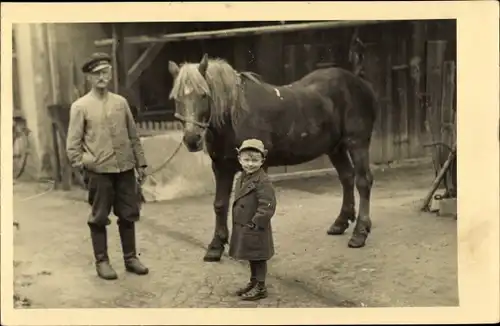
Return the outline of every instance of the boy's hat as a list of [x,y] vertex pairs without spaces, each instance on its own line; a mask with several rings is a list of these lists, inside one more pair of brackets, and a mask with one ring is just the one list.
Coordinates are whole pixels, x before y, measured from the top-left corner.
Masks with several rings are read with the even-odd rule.
[[238,152],[240,152],[245,149],[254,149],[260,152],[264,155],[268,154],[267,153],[267,150],[266,150],[262,141],[258,139],[248,139],[244,141],[243,141],[241,145],[238,149]]
[[99,53],[93,53],[88,60],[84,63],[82,67],[82,71],[83,73],[87,73],[96,72],[103,69],[107,67],[111,67],[112,58],[107,54],[105,53],[101,53],[97,52]]

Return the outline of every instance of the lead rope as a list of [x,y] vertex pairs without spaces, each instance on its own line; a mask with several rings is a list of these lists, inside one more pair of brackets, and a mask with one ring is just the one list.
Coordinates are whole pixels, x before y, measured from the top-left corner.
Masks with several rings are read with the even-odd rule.
[[40,193],[30,196],[23,198],[17,201],[22,202],[37,198],[38,197],[40,197],[54,190],[55,188],[55,182],[53,181],[46,181],[52,185],[48,189]]

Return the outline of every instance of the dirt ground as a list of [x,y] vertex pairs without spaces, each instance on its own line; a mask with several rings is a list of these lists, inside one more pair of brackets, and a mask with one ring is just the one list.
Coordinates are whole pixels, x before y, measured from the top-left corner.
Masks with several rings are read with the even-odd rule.
[[241,302],[231,294],[234,290],[248,281],[249,273],[247,265],[230,259],[226,254],[219,263],[205,263],[202,259],[213,232],[214,220],[211,196],[144,204],[142,221],[138,225],[138,249],[142,260],[151,269],[148,276],[131,275],[124,271],[116,223],[108,227],[110,259],[120,277],[115,281],[105,281],[96,277],[86,219],[90,210],[85,202],[72,199],[79,196],[57,191],[33,198],[28,197],[44,191],[49,185],[18,183],[14,185],[14,216],[21,226],[15,230],[14,269],[17,307],[48,308],[146,307],[157,308],[188,307],[376,307],[458,306],[456,219],[418,212],[418,203],[424,196],[433,178],[433,172],[430,166],[380,171],[376,172],[371,211],[373,226],[366,248],[350,249],[347,245],[353,226],[342,236],[327,236],[326,231],[337,215],[341,204],[341,189],[336,177],[329,176],[276,182],[278,209],[273,221],[276,255],[269,263],[269,297],[259,302]]

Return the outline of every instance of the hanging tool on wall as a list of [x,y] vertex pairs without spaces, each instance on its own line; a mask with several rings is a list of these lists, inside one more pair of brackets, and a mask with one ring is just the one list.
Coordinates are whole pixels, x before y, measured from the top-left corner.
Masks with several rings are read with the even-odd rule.
[[[440,170],[437,176],[433,182],[429,191],[424,200],[423,204],[421,208],[422,211],[429,211],[429,205],[435,192],[438,189],[439,185],[444,178],[446,174],[450,172],[450,169],[454,168],[456,174],[456,155],[457,157],[456,141],[449,154],[447,159]],[[449,191],[446,192],[450,193]]]
[[349,49],[349,53],[348,55],[349,61],[352,65],[352,69],[353,73],[363,78],[365,74],[363,67],[364,53],[366,46],[359,36],[359,27],[356,27],[351,38]]

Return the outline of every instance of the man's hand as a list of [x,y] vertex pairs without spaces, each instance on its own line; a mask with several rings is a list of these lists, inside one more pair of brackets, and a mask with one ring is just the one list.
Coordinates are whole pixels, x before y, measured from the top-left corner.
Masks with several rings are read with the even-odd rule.
[[145,180],[147,175],[146,174],[146,168],[144,167],[139,167],[138,169],[137,167],[138,179],[138,180],[141,185],[143,184]]

